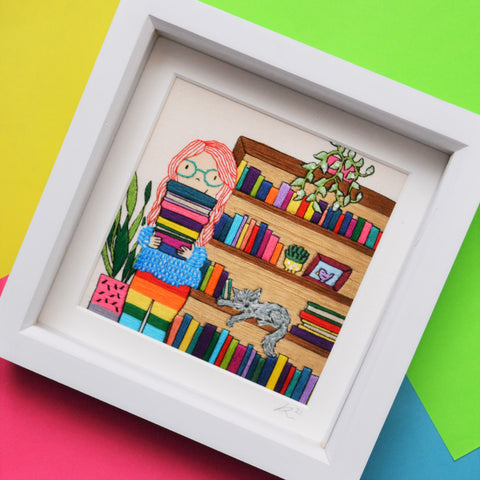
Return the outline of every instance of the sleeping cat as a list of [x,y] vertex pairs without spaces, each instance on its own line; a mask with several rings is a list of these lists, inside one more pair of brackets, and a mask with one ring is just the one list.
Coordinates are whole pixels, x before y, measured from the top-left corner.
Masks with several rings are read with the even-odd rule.
[[254,291],[247,289],[240,290],[233,287],[234,295],[232,299],[225,299],[219,298],[216,303],[221,306],[228,306],[240,311],[241,313],[231,316],[227,322],[227,326],[231,327],[236,323],[251,318],[255,318],[259,326],[269,325],[277,329],[275,331],[265,336],[262,342],[262,346],[265,354],[271,357],[275,357],[275,347],[278,341],[286,335],[290,321],[290,317],[288,311],[282,306],[275,303],[266,302],[262,303],[259,300],[263,289],[258,289]]

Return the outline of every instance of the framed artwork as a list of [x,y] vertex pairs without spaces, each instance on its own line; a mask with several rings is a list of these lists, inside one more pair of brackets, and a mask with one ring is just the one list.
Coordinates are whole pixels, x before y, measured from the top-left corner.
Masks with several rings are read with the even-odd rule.
[[[184,0],[172,5],[128,0],[121,3],[0,304],[1,323],[0,352],[7,359],[285,478],[339,479],[359,478],[424,328],[478,201],[472,179],[459,178],[458,171],[473,168],[479,118],[199,3]],[[462,212],[452,206],[451,191],[464,191]],[[182,13],[188,10],[203,21],[193,24]],[[327,73],[334,64],[336,75],[318,75],[318,65]],[[223,24],[228,36],[211,26]],[[434,241],[442,233],[442,252]]]

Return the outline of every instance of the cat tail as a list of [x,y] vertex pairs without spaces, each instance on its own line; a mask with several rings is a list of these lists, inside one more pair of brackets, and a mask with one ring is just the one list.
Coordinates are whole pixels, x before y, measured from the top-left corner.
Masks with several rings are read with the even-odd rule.
[[288,329],[288,325],[281,325],[278,329],[264,337],[262,344],[263,349],[265,354],[270,357],[275,357],[277,356],[275,352],[275,347],[278,341],[282,339],[286,334]]

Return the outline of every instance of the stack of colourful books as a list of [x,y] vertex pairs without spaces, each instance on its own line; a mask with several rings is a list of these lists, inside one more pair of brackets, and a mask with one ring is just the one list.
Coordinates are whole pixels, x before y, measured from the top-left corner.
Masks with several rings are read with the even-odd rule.
[[248,215],[244,215],[236,214],[232,217],[224,213],[215,226],[213,238],[224,243],[275,265],[278,261],[284,246],[279,240],[279,236],[274,234],[267,224],[253,219],[249,219]]
[[296,325],[292,325],[290,333],[299,337],[327,351],[331,351],[343,324],[345,317],[334,311],[313,302],[308,301],[305,309],[300,312],[300,324]]
[[344,212],[340,209],[333,212],[333,208],[323,201],[319,202],[321,212],[316,212],[313,208],[313,202],[306,202],[306,197],[300,200],[295,199],[295,191],[287,182],[282,182],[278,188],[274,186],[273,182],[267,181],[259,169],[248,165],[243,159],[238,166],[238,178],[236,189],[266,203],[316,224],[326,229],[343,236],[374,250],[376,249],[382,235],[381,230],[365,219],[354,215],[349,212]]
[[192,188],[172,180],[169,180],[166,186],[166,193],[161,203],[159,215],[156,221],[154,235],[158,237],[162,240],[159,250],[177,258],[184,260],[186,259],[177,253],[184,247],[190,250],[195,242],[198,238],[202,230],[209,220],[209,216],[216,203],[216,199]]
[[313,375],[311,368],[304,367],[301,371],[291,364],[286,356],[282,355],[275,357],[264,357],[254,349],[253,345],[244,346],[225,329],[218,331],[214,325],[207,323],[203,326],[189,314],[176,316],[167,335],[165,343],[194,356],[285,396],[306,404],[318,380],[318,376]]

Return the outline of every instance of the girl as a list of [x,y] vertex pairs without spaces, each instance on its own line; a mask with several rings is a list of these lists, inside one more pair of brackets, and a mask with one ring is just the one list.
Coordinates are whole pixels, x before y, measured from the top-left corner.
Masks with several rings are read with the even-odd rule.
[[138,243],[143,247],[134,267],[137,271],[133,277],[119,323],[139,331],[144,324],[143,333],[162,342],[169,326],[188,298],[191,288],[198,288],[201,278],[200,269],[206,259],[205,245],[212,237],[215,223],[219,220],[235,186],[237,175],[236,163],[232,153],[224,144],[216,141],[194,140],[181,150],[169,163],[167,176],[158,186],[156,199],[147,217],[148,226],[139,233]]

